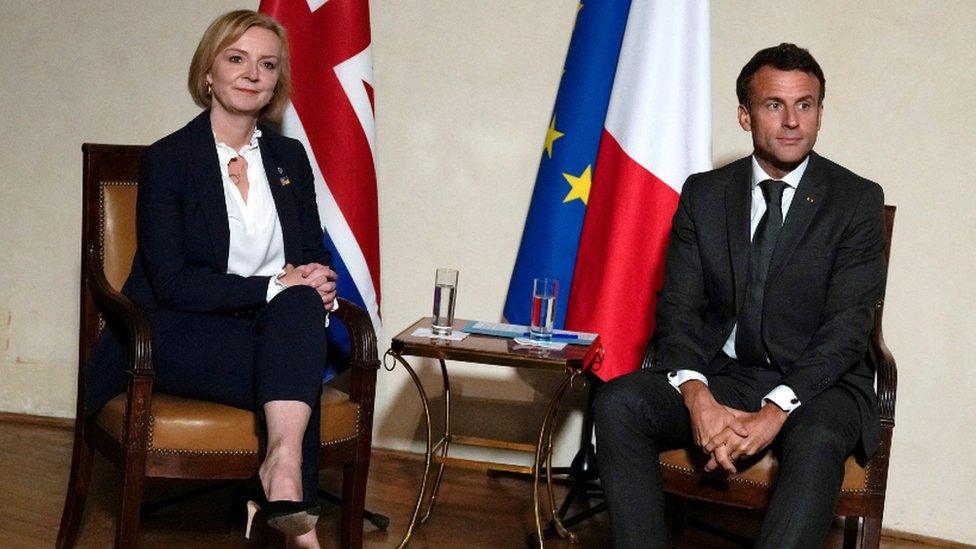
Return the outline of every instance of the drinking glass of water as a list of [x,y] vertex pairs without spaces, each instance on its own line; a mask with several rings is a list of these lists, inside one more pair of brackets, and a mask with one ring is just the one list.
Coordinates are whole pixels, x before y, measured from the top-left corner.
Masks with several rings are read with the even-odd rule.
[[456,293],[459,271],[455,269],[437,269],[435,277],[435,283],[433,303],[432,332],[437,335],[451,335],[453,322],[454,321]]
[[530,335],[532,339],[543,341],[551,340],[553,331],[555,311],[558,289],[558,280],[551,278],[535,278],[533,284]]

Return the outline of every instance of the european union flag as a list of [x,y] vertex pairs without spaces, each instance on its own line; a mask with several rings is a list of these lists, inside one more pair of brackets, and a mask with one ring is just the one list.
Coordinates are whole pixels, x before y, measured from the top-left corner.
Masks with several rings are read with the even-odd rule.
[[556,328],[563,328],[587,200],[630,4],[630,0],[592,0],[579,3],[576,25],[573,32],[554,109],[547,132],[532,198],[504,309],[504,315],[510,323],[529,324],[533,277],[555,277],[561,282],[554,321]]

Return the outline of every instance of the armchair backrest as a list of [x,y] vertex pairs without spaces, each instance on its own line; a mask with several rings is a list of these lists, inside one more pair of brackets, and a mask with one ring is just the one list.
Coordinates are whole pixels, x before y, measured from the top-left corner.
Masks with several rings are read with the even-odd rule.
[[79,356],[82,362],[101,331],[102,321],[90,292],[90,281],[85,268],[86,256],[94,258],[102,267],[107,280],[114,289],[120,290],[129,274],[136,248],[136,236],[135,217],[140,158],[145,146],[89,144],[82,145],[83,157],[83,200],[82,257]]

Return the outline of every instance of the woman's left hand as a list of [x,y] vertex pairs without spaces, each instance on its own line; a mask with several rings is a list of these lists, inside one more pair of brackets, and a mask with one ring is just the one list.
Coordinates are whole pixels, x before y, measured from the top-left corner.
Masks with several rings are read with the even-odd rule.
[[307,285],[311,286],[317,290],[322,299],[326,309],[331,309],[337,294],[337,282],[338,276],[336,272],[329,267],[318,263],[311,263],[297,267]]

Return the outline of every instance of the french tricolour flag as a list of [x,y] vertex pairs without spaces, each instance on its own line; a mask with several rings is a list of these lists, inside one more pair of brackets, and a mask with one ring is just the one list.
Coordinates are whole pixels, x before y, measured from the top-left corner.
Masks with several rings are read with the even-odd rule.
[[[707,0],[632,0],[621,47],[578,249],[566,323],[570,329],[600,333],[606,350],[605,359],[593,373],[605,380],[636,370],[653,327],[656,293],[663,285],[663,265],[670,226],[682,184],[690,174],[711,168],[711,142],[709,8]],[[584,9],[598,6],[584,3]]]
[[[363,307],[369,314],[376,330],[380,334],[379,250],[374,128],[373,81],[368,0],[262,0],[259,10],[273,17],[287,29],[292,65],[293,90],[291,102],[283,115],[282,132],[302,142],[309,156],[316,181],[316,194],[320,217],[327,235],[326,245],[332,253],[339,278],[338,294]],[[341,363],[348,350],[348,338],[343,327],[334,324],[329,327],[330,357]]]
[[527,324],[532,277],[553,276],[562,282],[555,318],[556,327],[599,333],[607,354],[593,372],[605,381],[638,368],[644,348],[653,330],[656,293],[663,284],[663,263],[670,225],[682,184],[689,174],[710,168],[710,139],[709,8],[707,0],[585,0],[580,3],[561,82],[543,148],[540,165],[505,307],[505,317],[512,322]]

